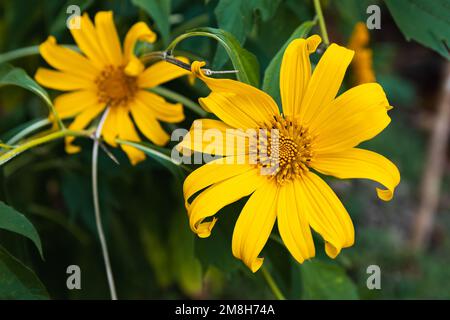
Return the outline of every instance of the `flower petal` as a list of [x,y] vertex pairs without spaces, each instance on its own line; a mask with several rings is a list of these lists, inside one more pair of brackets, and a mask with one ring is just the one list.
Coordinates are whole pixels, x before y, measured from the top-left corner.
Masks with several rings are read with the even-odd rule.
[[35,75],[35,78],[38,83],[48,88],[53,89],[64,91],[76,90],[83,89],[94,89],[94,83],[84,78],[69,73],[57,71],[52,70],[39,67]]
[[110,108],[107,117],[103,126],[102,135],[103,139],[110,145],[114,147],[117,147],[116,137],[117,138],[119,134],[119,117],[120,113],[119,108]]
[[280,70],[280,90],[282,102],[283,112],[285,115],[292,116],[297,114],[300,112],[301,102],[304,95],[311,76],[311,65],[309,55],[314,52],[321,41],[321,39],[318,35],[314,35],[306,39],[296,39],[292,41],[286,49],[284,53]]
[[248,148],[249,142],[248,135],[243,130],[234,128],[227,125],[223,121],[208,119],[199,119],[194,121],[190,130],[184,137],[182,141],[177,145],[177,149],[183,153],[193,151],[210,154],[221,155],[240,155],[248,153]]
[[91,61],[77,52],[73,50],[64,47],[57,44],[55,37],[49,36],[46,41],[39,46],[39,52],[49,65],[59,70],[79,76],[87,79],[93,81],[99,71]]
[[392,199],[396,187],[400,181],[400,174],[396,166],[389,160],[383,156],[371,151],[355,148],[331,154],[323,154],[314,158],[311,164],[313,168],[321,173],[334,176],[341,179],[359,178],[372,180],[385,186],[386,190],[376,188],[378,197],[383,200],[388,201]]
[[[88,126],[90,122],[100,114],[105,108],[105,104],[98,104],[94,107],[91,107],[80,113],[70,125],[67,129],[74,130],[81,130]],[[78,146],[72,145],[72,143],[76,137],[70,136],[65,138],[65,142],[66,144],[65,149],[67,153],[77,153],[82,149]]]
[[139,90],[136,95],[136,99],[137,99],[159,120],[171,123],[179,122],[184,120],[183,107],[181,103],[175,103],[175,104],[167,102],[165,99],[158,95],[144,90]]
[[262,91],[256,88],[241,82],[229,79],[217,79],[206,77],[200,69],[205,64],[197,61],[191,65],[193,73],[197,75],[212,91],[208,97],[199,99],[200,104],[213,113],[230,126],[243,129],[252,128],[257,128],[263,122],[267,122],[273,120],[273,116],[279,114],[278,108],[274,100],[268,95]]
[[130,109],[134,120],[140,131],[151,141],[156,144],[161,146],[166,144],[169,140],[169,135],[166,133],[157,120],[151,109],[138,100],[135,100]]
[[312,172],[302,175],[302,178],[295,181],[295,185],[296,193],[299,197],[299,202],[302,203],[302,207],[307,216],[307,219],[311,227],[323,237],[326,242],[325,247],[326,252],[329,257],[334,258],[339,254],[342,248],[352,246],[354,242],[354,228],[351,220],[346,210],[336,195],[332,190],[322,179]]
[[84,13],[81,18],[80,28],[75,28],[69,29],[74,39],[78,46],[85,55],[95,64],[97,68],[102,69],[107,63],[107,57],[102,48],[100,42],[97,32],[94,26],[87,13]]
[[194,194],[203,189],[212,185],[254,169],[254,167],[245,163],[241,163],[239,157],[230,156],[230,157],[221,158],[210,162],[202,166],[194,171],[185,179],[183,187],[186,209],[190,206],[189,200]]
[[151,43],[156,42],[156,34],[148,27],[146,23],[142,22],[138,22],[132,26],[126,35],[124,45],[124,64],[126,64],[125,72],[131,76],[137,76],[144,70],[144,66],[142,62],[135,56],[134,51],[135,46],[137,41],[145,41]]
[[66,118],[71,117],[88,108],[93,107],[98,104],[98,99],[95,91],[89,90],[81,90],[63,94],[62,94],[55,98],[54,103],[55,108],[61,118]]
[[209,236],[216,221],[216,217],[211,221],[206,222],[202,221],[206,218],[214,215],[225,206],[237,201],[241,198],[247,196],[257,189],[259,185],[266,181],[266,178],[259,175],[257,169],[254,169],[230,178],[218,183],[214,184],[199,194],[188,208],[188,214],[192,231],[196,233],[200,237],[204,238]]
[[[141,141],[135,129],[131,119],[128,111],[124,108],[117,108],[116,114],[118,127],[119,137],[121,139],[134,142],[138,142]],[[145,153],[138,149],[134,147],[122,144],[121,147],[127,155],[132,165],[135,165],[141,161],[145,160]]]
[[[139,75],[138,82],[139,87],[144,88],[149,88],[154,87],[182,76],[191,74],[192,73],[171,63],[164,61],[160,61],[155,63],[149,67],[143,72]],[[183,57],[176,57],[177,59],[186,63],[190,63],[188,59]]]
[[364,141],[371,139],[384,129],[390,123],[390,118],[387,113],[390,107],[385,94],[381,86],[375,83],[370,83],[357,86],[345,92],[327,106],[323,111],[318,113],[316,117],[311,124],[310,133],[318,136],[314,141],[316,153],[327,153],[336,152],[354,147]]
[[315,256],[315,248],[309,224],[307,219],[307,215],[298,195],[299,190],[296,190],[294,183],[287,183],[280,188],[278,200],[277,218],[279,233],[284,243],[292,255],[299,263],[303,263],[307,259],[311,258]]
[[234,256],[242,261],[250,268],[252,272],[256,272],[261,266],[263,262],[263,258],[258,257],[269,237],[275,223],[277,206],[278,189],[275,183],[266,180],[250,197],[241,212],[235,226],[232,239],[232,251]]
[[114,22],[113,15],[112,11],[103,11],[96,14],[95,19],[95,26],[100,44],[106,56],[109,63],[116,66],[120,65],[122,62],[122,53],[120,41],[117,32]]
[[308,125],[317,112],[319,112],[329,104],[335,97],[340,87],[345,74],[346,70],[352,59],[354,52],[350,50],[332,43],[322,56],[313,73],[306,89],[302,102],[299,115],[299,118],[302,124]]

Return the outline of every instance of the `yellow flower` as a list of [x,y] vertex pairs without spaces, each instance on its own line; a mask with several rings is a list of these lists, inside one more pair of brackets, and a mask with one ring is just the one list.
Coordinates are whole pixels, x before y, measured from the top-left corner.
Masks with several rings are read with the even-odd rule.
[[[69,128],[75,130],[80,130],[86,127],[108,107],[110,108],[101,135],[107,143],[115,147],[117,138],[133,141],[141,141],[130,116],[142,134],[158,146],[168,143],[169,137],[157,120],[173,123],[182,121],[184,117],[182,105],[169,103],[159,96],[146,90],[176,78],[191,73],[163,61],[157,62],[146,69],[134,53],[134,48],[137,41],[155,42],[157,36],[145,23],[139,22],[132,26],[126,35],[123,49],[114,24],[112,12],[98,12],[95,17],[95,26],[86,13],[81,18],[81,29],[71,29],[72,36],[83,54],[58,45],[54,37],[50,36],[39,48],[42,57],[58,71],[42,68],[38,68],[35,78],[43,86],[53,89],[72,92],[58,96],[54,102],[56,110],[62,118],[75,117]],[[122,145],[122,149],[126,152],[133,165],[145,159],[145,154],[141,151],[129,146]],[[73,136],[66,139],[66,151],[70,153],[80,152],[80,147],[72,145]],[[186,62],[185,58],[177,57]]]
[[359,21],[355,26],[349,42],[349,48],[355,51],[354,58],[352,64],[352,69],[356,83],[359,84],[371,82],[376,82],[375,75],[372,65],[372,50],[367,47],[369,43],[370,37],[365,23]]
[[[225,206],[243,197],[250,196],[242,210],[235,226],[232,241],[232,254],[241,260],[255,273],[264,261],[259,255],[268,239],[276,220],[281,237],[293,257],[300,263],[316,255],[310,227],[325,239],[325,248],[327,255],[334,259],[343,248],[352,246],[354,242],[354,228],[348,213],[334,192],[314,171],[339,178],[361,178],[373,180],[383,185],[386,189],[377,189],[378,197],[386,201],[390,200],[400,180],[398,169],[392,162],[377,153],[355,147],[362,142],[372,138],[382,131],[391,121],[386,112],[391,108],[380,85],[374,83],[359,85],[336,97],[347,68],[353,58],[353,51],[334,44],[330,45],[311,75],[309,54],[315,51],[321,39],[316,35],[306,39],[297,39],[291,42],[284,54],[280,74],[280,89],[282,101],[282,114],[271,96],[256,88],[234,80],[208,78],[200,69],[205,63],[196,62],[192,63],[192,70],[211,90],[210,95],[199,100],[202,106],[222,120],[201,119],[195,122],[189,133],[178,146],[179,150],[205,152],[223,155],[224,159],[217,159],[204,165],[189,175],[184,184],[184,193],[191,229],[201,237],[208,237],[216,221],[212,216]],[[245,134],[251,129],[259,133],[256,139],[264,142],[263,134],[277,128],[279,140],[265,144],[268,150],[266,160],[258,152],[259,146],[249,142],[253,137]],[[211,128],[223,133],[223,139],[212,139],[211,144],[195,141],[195,135],[202,134]],[[244,137],[249,140],[239,148],[222,148],[229,145],[228,141]],[[241,160],[247,157],[256,157],[256,164]],[[201,124],[202,132],[194,132]],[[277,159],[275,164],[267,160]],[[192,196],[198,193],[196,197],[191,201]]]

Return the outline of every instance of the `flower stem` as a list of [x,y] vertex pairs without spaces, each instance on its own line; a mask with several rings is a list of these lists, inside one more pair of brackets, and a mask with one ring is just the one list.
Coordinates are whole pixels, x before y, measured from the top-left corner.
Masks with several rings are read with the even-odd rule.
[[201,108],[198,104],[187,98],[177,93],[163,87],[154,87],[149,89],[152,91],[162,96],[171,100],[180,102],[181,103],[188,108],[197,114],[202,117],[206,117],[207,116],[207,112]]
[[268,271],[264,266],[261,267],[262,274],[267,283],[275,297],[279,300],[286,300],[285,296],[284,296],[274,280]]
[[109,112],[109,108],[107,108],[103,114],[95,132],[92,156],[92,182],[93,194],[95,217],[96,225],[99,237],[100,242],[107,275],[107,278],[110,291],[111,299],[113,300],[117,300],[117,296],[115,286],[112,270],[108,252],[107,244],[102,225],[99,200],[98,189],[98,160],[99,140],[103,126]]
[[314,5],[319,22],[319,24],[323,40],[324,43],[327,47],[329,44],[329,40],[325,22],[322,10],[320,3],[320,0],[314,0]]
[[7,141],[7,144],[12,145],[18,142],[25,137],[33,132],[46,126],[52,123],[51,122],[48,118],[44,118],[39,120],[38,120],[27,126],[22,130],[16,134]]
[[39,46],[28,46],[30,47],[25,47],[1,54],[0,55],[0,64],[6,62],[17,59],[23,57],[39,54]]
[[66,129],[54,132],[49,134],[38,138],[32,139],[0,155],[0,166],[4,164],[16,156],[32,148],[52,141],[61,138],[69,136],[84,137],[89,137],[89,132],[85,131],[76,131]]
[[[21,48],[1,54],[0,55],[0,64],[11,61],[17,59],[25,57],[39,54],[39,45],[35,45],[37,46],[32,46]],[[79,51],[78,47],[77,47],[73,45],[66,45],[62,44],[61,46],[77,51]]]

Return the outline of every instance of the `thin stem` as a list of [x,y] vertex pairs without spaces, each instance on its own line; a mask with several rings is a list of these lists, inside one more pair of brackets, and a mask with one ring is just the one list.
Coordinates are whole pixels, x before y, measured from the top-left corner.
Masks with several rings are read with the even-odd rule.
[[24,129],[19,132],[7,141],[7,145],[12,145],[16,143],[28,135],[41,128],[46,126],[51,123],[49,119],[48,118],[44,118],[37,121],[28,126]]
[[107,244],[102,225],[100,210],[98,190],[98,160],[99,140],[103,126],[109,112],[109,108],[107,108],[103,114],[95,132],[92,156],[92,180],[93,194],[94,206],[96,225],[99,237],[100,242],[107,275],[108,283],[112,300],[117,300],[117,297],[111,265],[108,252]]
[[69,136],[84,137],[89,137],[89,132],[85,131],[76,131],[66,129],[57,131],[36,139],[32,139],[16,147],[1,155],[0,156],[0,165],[2,165],[10,160],[16,156],[27,150],[32,148],[57,139]]
[[39,46],[29,46],[1,54],[0,57],[0,64],[6,62],[17,59],[23,57],[39,54]]
[[[0,55],[0,64],[6,62],[25,57],[39,54],[39,47],[37,44],[36,46],[32,46],[21,48],[1,54]],[[77,47],[73,45],[61,45],[67,48],[69,48],[76,51],[79,51],[78,47]]]
[[198,104],[187,98],[177,93],[163,87],[155,87],[148,89],[151,91],[157,93],[157,94],[162,96],[173,101],[177,101],[181,103],[188,108],[202,117],[206,117],[207,116],[207,112],[201,108]]
[[285,296],[284,296],[274,280],[268,271],[264,266],[261,267],[262,274],[267,283],[275,297],[279,300],[286,300]]
[[329,44],[329,40],[325,22],[322,10],[320,3],[320,0],[314,0],[314,5],[319,22],[319,24],[323,40],[324,43],[327,47]]

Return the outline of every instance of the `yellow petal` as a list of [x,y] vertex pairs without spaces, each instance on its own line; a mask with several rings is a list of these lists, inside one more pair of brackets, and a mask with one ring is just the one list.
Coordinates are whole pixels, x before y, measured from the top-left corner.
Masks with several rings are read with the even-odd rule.
[[225,206],[234,202],[252,193],[260,185],[268,179],[259,175],[257,169],[254,169],[230,178],[218,183],[214,184],[203,191],[194,199],[188,210],[188,214],[192,231],[196,233],[200,237],[207,237],[210,235],[212,227],[214,226],[216,219],[206,222],[202,221],[206,218],[214,215]]
[[[139,87],[144,88],[149,88],[154,87],[182,76],[192,74],[188,71],[171,63],[164,61],[159,61],[147,68],[143,73],[139,75],[138,82]],[[190,63],[188,59],[183,57],[176,57],[177,59],[186,63]]]
[[[81,130],[88,126],[94,118],[95,118],[105,109],[105,105],[101,104],[97,104],[95,107],[91,107],[87,109],[78,115],[68,128],[71,130]],[[66,144],[65,149],[67,153],[75,153],[80,152],[81,148],[72,144],[75,139],[76,138],[72,136],[68,136],[70,137],[66,137],[65,142]]]
[[329,257],[334,258],[339,254],[342,248],[352,246],[354,242],[354,228],[351,220],[346,210],[336,195],[326,183],[322,179],[312,172],[308,172],[294,182],[297,195],[311,227],[323,237],[326,242],[325,247],[326,252]]
[[100,44],[106,56],[109,63],[117,66],[122,63],[122,53],[120,41],[117,32],[113,19],[113,15],[112,11],[104,11],[96,14],[95,19],[95,26]]
[[53,89],[64,91],[76,90],[83,89],[94,89],[94,83],[84,78],[65,72],[55,71],[48,69],[43,68],[39,68],[35,74],[35,78],[38,83],[48,88]]
[[250,197],[241,212],[235,226],[232,239],[232,252],[235,257],[243,261],[252,272],[256,272],[261,266],[263,262],[263,258],[258,257],[269,237],[275,223],[277,208],[278,189],[276,184],[266,180]]
[[314,158],[311,164],[314,169],[324,174],[334,176],[341,179],[357,178],[368,179],[372,180],[381,184],[387,189],[385,190],[377,188],[377,193],[380,199],[387,201],[391,200],[393,196],[396,187],[400,181],[400,174],[396,166],[388,159],[374,152],[356,148],[331,154],[323,154]]
[[205,76],[200,68],[205,64],[197,61],[192,64],[192,72],[198,76],[212,91],[208,97],[199,99],[200,104],[213,113],[230,126],[243,129],[252,128],[257,128],[263,122],[271,121],[274,115],[279,114],[278,107],[272,98],[261,90],[241,82],[229,79],[216,79]]
[[126,35],[124,45],[124,61],[123,61],[126,65],[125,71],[128,75],[133,76],[137,76],[144,70],[144,66],[140,60],[135,56],[134,51],[135,46],[137,41],[145,41],[151,43],[156,42],[156,34],[143,22],[138,22],[132,26]]
[[102,136],[105,141],[110,145],[114,147],[117,147],[116,137],[117,138],[119,134],[119,117],[120,113],[119,108],[110,108],[106,119],[105,120],[102,131]]
[[302,102],[299,115],[300,122],[303,124],[308,125],[317,112],[319,112],[329,104],[335,97],[340,87],[345,74],[346,70],[352,59],[354,52],[350,50],[332,43],[322,56],[313,73],[306,89]]
[[73,37],[78,46],[85,55],[95,64],[97,68],[102,69],[107,63],[107,57],[103,50],[101,46],[100,41],[94,26],[87,13],[84,13],[81,18],[80,28],[74,28],[70,29]]
[[314,52],[321,41],[320,37],[318,35],[314,35],[306,39],[294,39],[285,50],[280,70],[280,91],[281,95],[283,112],[285,115],[292,116],[297,114],[300,112],[301,102],[304,95],[311,76],[311,65],[309,55]]
[[241,174],[254,169],[255,168],[247,164],[241,163],[237,157],[233,156],[219,159],[210,162],[202,166],[191,173],[184,182],[183,189],[186,208],[188,209],[190,205],[189,200],[194,194],[203,189],[212,185]]
[[314,149],[316,153],[325,153],[336,152],[348,149],[353,147],[364,141],[371,139],[384,129],[389,124],[390,119],[387,113],[389,106],[386,96],[381,86],[375,83],[370,83],[357,86],[345,92],[332,102],[327,107],[317,114],[310,127],[310,133],[318,136],[314,141],[315,146]]
[[89,90],[80,90],[60,95],[54,99],[54,104],[55,108],[59,116],[63,118],[71,117],[86,109],[93,107],[98,104],[98,99],[95,91]]
[[[129,114],[126,108],[117,108],[117,114],[116,114],[118,126],[119,138],[125,140],[139,143],[140,139],[129,116]],[[135,165],[141,161],[145,160],[145,153],[133,147],[126,145],[120,145],[127,155],[132,165]]]
[[298,195],[297,195],[300,191],[295,189],[295,183],[287,183],[281,187],[279,191],[277,217],[279,233],[284,243],[292,255],[299,263],[303,263],[307,259],[311,258],[315,256],[315,249],[309,224],[307,220],[307,215]]
[[70,49],[57,45],[56,40],[53,36],[49,36],[47,40],[39,46],[40,53],[49,65],[64,72],[79,76],[93,81],[99,71],[90,60],[78,53]]
[[138,100],[135,100],[131,107],[131,112],[134,120],[137,126],[142,133],[151,141],[156,144],[161,146],[166,144],[169,140],[169,136],[160,125],[152,111],[148,107]]
[[248,153],[248,148],[249,142],[248,135],[243,130],[233,128],[218,120],[206,119],[199,119],[194,121],[189,132],[177,146],[177,149],[182,152],[194,151],[204,153],[219,155],[240,155]]
[[183,107],[181,103],[168,103],[165,99],[158,95],[144,90],[139,90],[136,95],[136,99],[137,99],[159,120],[171,123],[179,122],[184,120]]

